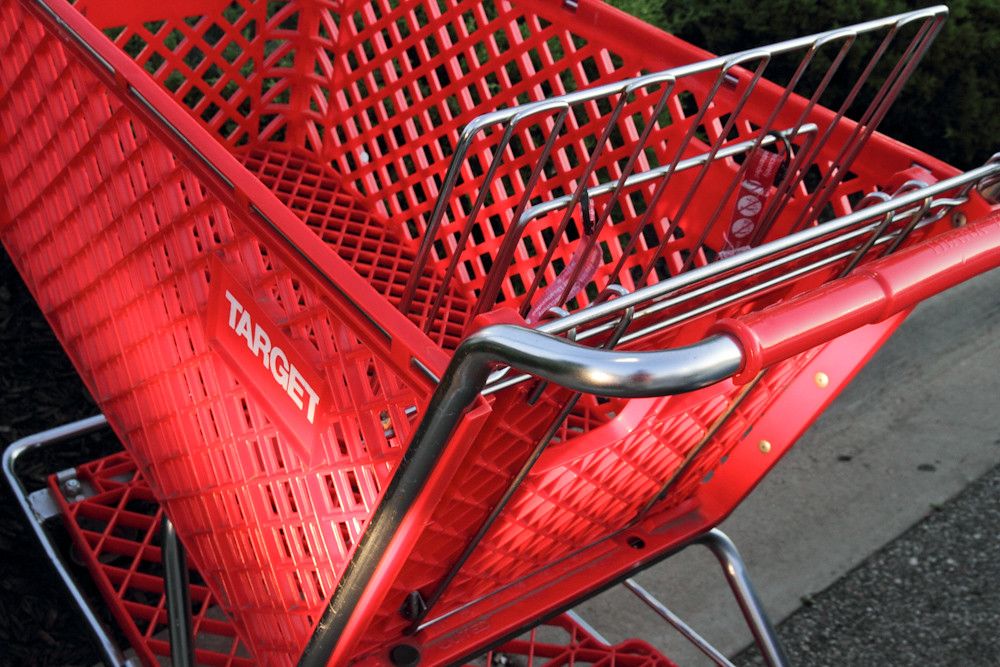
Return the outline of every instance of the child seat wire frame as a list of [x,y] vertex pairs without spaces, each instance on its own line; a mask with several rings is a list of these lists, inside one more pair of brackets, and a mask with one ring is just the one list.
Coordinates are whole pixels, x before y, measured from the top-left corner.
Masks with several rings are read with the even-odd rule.
[[[818,34],[516,106],[480,116],[464,127],[424,232],[415,267],[437,263],[444,284],[425,320],[425,332],[440,315],[443,297],[459,272],[476,296],[470,319],[493,308],[497,301],[514,304],[525,317],[537,292],[571,261],[560,245],[586,244],[586,254],[601,245],[604,265],[585,293],[571,293],[582,266],[575,264],[558,303],[588,304],[609,285],[620,284],[630,291],[715,260],[720,244],[720,221],[730,208],[749,163],[743,158],[780,138],[786,147],[786,165],[767,204],[752,245],[817,224],[820,219],[850,212],[841,183],[855,177],[851,167],[941,27],[948,11],[941,6]],[[872,51],[852,58],[868,58],[844,99],[823,98],[859,39],[882,39]],[[486,267],[470,270],[489,214],[492,229],[504,228]],[[596,228],[586,235],[572,216],[584,197],[597,204]],[[791,58],[789,81],[783,86],[767,81],[768,68],[782,57]],[[407,283],[399,309],[410,312],[419,271]],[[564,187],[552,188],[545,175],[558,169],[573,172]],[[886,58],[893,65],[880,84],[870,82]],[[498,180],[514,178],[521,191],[520,197],[502,196],[511,186]],[[509,220],[498,223],[495,202],[507,202]],[[791,205],[786,221],[768,237],[769,225]],[[819,82],[810,81],[811,68],[828,66]],[[545,237],[528,233],[533,222],[547,229]],[[677,244],[685,229],[698,240]],[[836,52],[828,62],[816,56],[828,49]],[[540,257],[525,271],[525,258],[536,254]],[[901,51],[895,61],[885,57],[892,47]],[[859,120],[844,123],[849,112]],[[697,205],[698,198],[718,203]],[[836,110],[819,107],[821,100]],[[908,43],[904,31],[914,31]]]

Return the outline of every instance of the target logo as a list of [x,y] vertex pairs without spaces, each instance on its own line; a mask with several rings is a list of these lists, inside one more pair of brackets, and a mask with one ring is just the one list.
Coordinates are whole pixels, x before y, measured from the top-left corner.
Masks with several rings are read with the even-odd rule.
[[212,263],[209,302],[206,314],[206,332],[213,348],[240,382],[267,413],[268,417],[282,424],[292,443],[297,444],[300,455],[309,458],[323,421],[322,415],[328,396],[323,379],[299,349],[302,343],[286,334],[267,313],[263,307],[228,270],[221,259],[215,258]]

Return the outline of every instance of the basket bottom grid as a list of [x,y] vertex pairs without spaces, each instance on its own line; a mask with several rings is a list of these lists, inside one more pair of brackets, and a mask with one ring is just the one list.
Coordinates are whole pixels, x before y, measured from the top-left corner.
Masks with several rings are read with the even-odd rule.
[[[72,540],[75,558],[85,563],[110,612],[144,665],[171,664],[160,531],[162,510],[130,457],[123,451],[76,467],[76,488],[81,489],[81,495],[66,497],[66,481],[54,475],[49,478],[50,491],[60,507],[62,518]],[[192,568],[189,574],[197,663],[217,667],[250,667],[255,664],[231,623],[225,616],[196,569]]]
[[[285,144],[276,142],[263,142],[256,145],[244,147],[236,153],[245,168],[274,193],[276,197],[300,218],[319,240],[328,245],[393,306],[398,307],[406,285],[417,265],[417,241],[407,239],[342,182],[342,176],[328,165],[318,163],[313,155]],[[432,338],[446,349],[455,349],[461,341],[473,309],[473,303],[462,289],[449,288],[444,290],[442,307],[435,312],[430,327]],[[425,268],[421,274],[408,316],[419,326],[426,326],[431,304],[443,289],[443,278],[432,268]]]
[[[66,499],[64,479],[50,478],[50,491],[59,506],[77,556],[85,562],[113,617],[144,665],[170,665],[170,656],[160,539],[160,520],[162,513],[149,488],[126,453],[117,453],[77,466],[76,477],[85,493]],[[570,614],[562,614],[499,646],[485,655],[467,661],[464,667],[548,667],[571,664],[617,667],[673,667],[673,663],[645,641],[631,640],[615,645],[608,644]],[[222,667],[249,667],[255,663],[192,564],[190,573],[196,663]]]

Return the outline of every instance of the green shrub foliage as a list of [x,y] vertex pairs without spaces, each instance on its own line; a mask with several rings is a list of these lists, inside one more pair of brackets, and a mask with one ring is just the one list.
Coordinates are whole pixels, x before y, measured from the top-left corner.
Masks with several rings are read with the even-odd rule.
[[[884,133],[964,169],[977,166],[1000,150],[1000,3],[996,0],[955,0],[949,4],[951,15],[879,129]],[[810,0],[611,0],[612,4],[667,31],[716,54],[724,54],[902,12],[933,3],[898,0],[860,0],[829,2]],[[833,85],[850,86],[854,82],[843,76]],[[780,82],[782,73],[769,70],[767,76]]]

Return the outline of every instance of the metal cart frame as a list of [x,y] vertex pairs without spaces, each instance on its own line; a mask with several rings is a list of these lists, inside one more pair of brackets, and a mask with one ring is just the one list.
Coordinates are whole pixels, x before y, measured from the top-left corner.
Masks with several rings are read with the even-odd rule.
[[[108,667],[138,667],[139,663],[118,645],[100,618],[93,602],[81,589],[69,570],[66,554],[60,553],[53,539],[49,522],[58,518],[60,510],[53,498],[53,488],[45,487],[29,493],[17,471],[18,462],[23,456],[39,450],[55,447],[68,440],[109,429],[107,421],[101,414],[21,438],[7,447],[2,456],[3,472],[32,531],[88,628]],[[749,573],[734,543],[721,530],[713,529],[690,542],[708,548],[717,559],[755,641],[768,665],[775,667],[787,664],[781,645],[763,605],[752,584]],[[161,521],[161,544],[172,664],[176,667],[192,667],[196,664],[187,560],[184,550],[168,518]],[[634,571],[620,583],[718,665],[731,666],[727,658],[633,579]],[[77,478],[75,467],[54,474],[60,491],[72,501],[86,498],[87,490]],[[598,632],[575,615],[575,621],[584,625],[595,638],[606,643]]]

